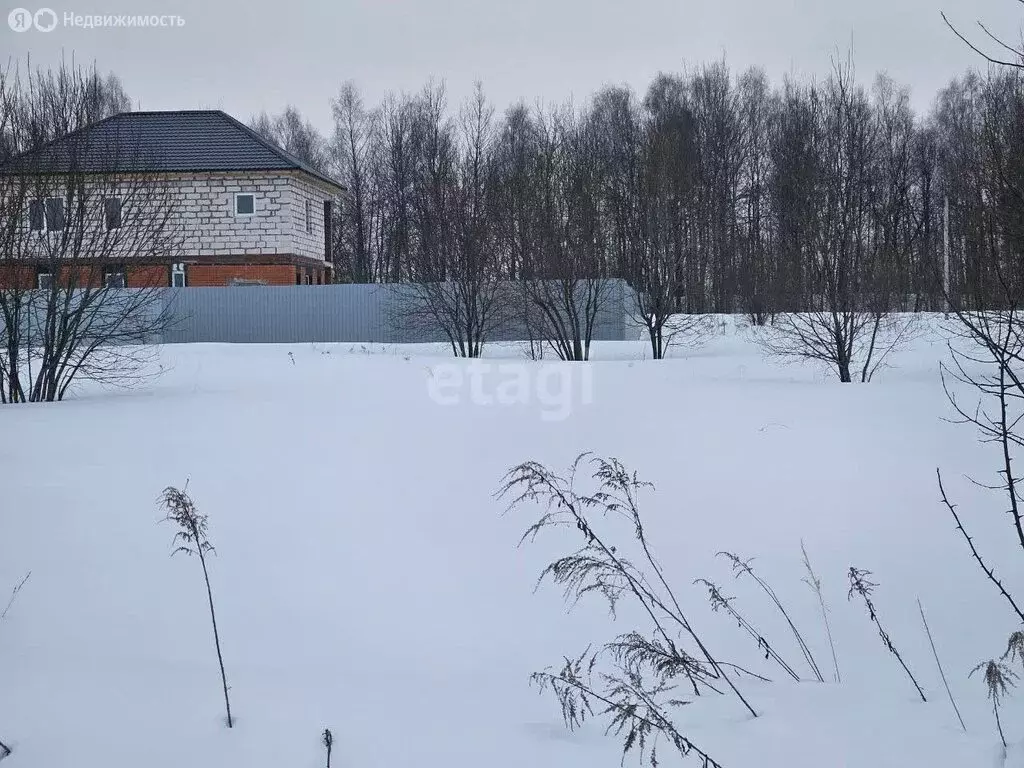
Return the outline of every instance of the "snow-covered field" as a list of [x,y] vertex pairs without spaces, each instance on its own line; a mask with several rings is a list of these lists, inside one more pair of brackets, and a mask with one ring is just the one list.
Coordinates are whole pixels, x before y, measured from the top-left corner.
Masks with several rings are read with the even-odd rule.
[[[616,457],[657,486],[640,500],[654,547],[696,625],[717,655],[780,681],[779,673],[730,619],[711,611],[697,577],[716,579],[802,674],[807,671],[784,624],[750,583],[733,580],[719,549],[750,557],[790,609],[827,677],[832,660],[813,593],[802,582],[801,539],[823,581],[843,684],[741,682],[761,717],[753,721],[733,697],[703,697],[679,713],[680,729],[727,768],[985,767],[1005,764],[983,685],[970,668],[1003,651],[1014,618],[976,567],[939,499],[936,466],[982,549],[1008,584],[1024,590],[1024,561],[1003,513],[1005,501],[965,479],[996,481],[997,447],[978,444],[971,428],[952,424],[937,368],[948,352],[939,332],[923,334],[869,385],[840,385],[813,368],[766,362],[745,331],[726,324],[707,344],[666,361],[649,361],[644,343],[598,343],[590,365],[523,362],[515,345],[494,350],[485,365],[451,361],[437,347],[199,345],[162,348],[163,375],[130,392],[84,391],[63,404],[0,407],[0,611],[10,587],[32,572],[0,628],[0,737],[14,748],[2,768],[228,768],[315,768],[325,763],[319,734],[328,726],[336,737],[332,765],[342,768],[595,768],[620,764],[620,745],[598,723],[570,735],[553,700],[529,687],[528,674],[633,627],[628,609],[615,623],[596,599],[568,613],[558,589],[533,583],[550,558],[577,546],[570,532],[515,546],[533,516],[526,509],[508,514],[493,494],[508,467],[530,458],[562,470],[583,450]],[[171,553],[173,532],[155,504],[163,487],[184,482],[210,522],[211,574],[236,726],[227,730],[199,563]],[[924,705],[858,604],[847,600],[846,570],[852,565],[873,571],[879,615],[930,699]],[[961,731],[942,687],[916,608],[921,600],[969,732]],[[1011,747],[1005,765],[1024,766],[1024,690],[1002,712]],[[663,750],[663,764],[685,764]]]

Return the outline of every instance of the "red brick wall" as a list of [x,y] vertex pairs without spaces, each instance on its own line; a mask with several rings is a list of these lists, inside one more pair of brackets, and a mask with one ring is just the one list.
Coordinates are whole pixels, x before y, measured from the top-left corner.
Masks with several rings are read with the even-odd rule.
[[[150,265],[127,268],[128,286],[135,288],[164,287],[169,285],[169,274],[167,265]],[[0,268],[0,288],[10,288],[15,287],[24,289],[36,287],[38,270],[36,266],[15,267],[7,265]],[[101,283],[102,267],[62,268],[60,273],[62,282],[66,284],[73,282],[77,288],[91,285],[97,288]]]
[[166,287],[170,286],[170,274],[168,265],[129,266],[126,270],[127,285],[131,288],[143,288]]
[[[233,279],[259,280],[273,286],[286,286],[297,285],[297,279],[305,285],[308,276],[309,283],[315,285],[329,283],[329,272],[323,268],[298,267],[287,264],[252,265],[236,264],[188,264],[187,268],[187,286],[192,287],[213,287],[230,285]],[[168,265],[139,265],[126,267],[128,287],[136,288],[165,287],[170,285],[170,274]],[[37,267],[33,266],[15,267],[7,265],[0,267],[0,288],[9,287],[34,288],[36,284]],[[61,271],[63,283],[74,281],[77,286],[101,285],[102,268],[98,266],[93,268],[85,267],[72,270],[65,268]]]
[[[38,270],[36,266],[13,267],[12,266],[0,267],[0,288],[12,288],[31,289],[36,288],[38,284],[37,280]],[[84,267],[75,269],[65,268],[60,269],[60,278],[63,284],[73,283],[75,287],[83,287],[88,285],[99,286],[101,282],[101,270]]]
[[219,265],[189,264],[187,268],[186,280],[189,287],[213,287],[230,285],[233,279],[260,280],[269,285],[296,285],[296,267],[292,265]]
[[102,287],[103,270],[100,266],[86,266],[84,267],[65,267],[60,270],[60,284],[78,287]]
[[0,268],[0,288],[7,289],[15,288],[24,289],[35,288],[37,284],[36,279],[37,271],[35,267],[16,267],[8,265]]

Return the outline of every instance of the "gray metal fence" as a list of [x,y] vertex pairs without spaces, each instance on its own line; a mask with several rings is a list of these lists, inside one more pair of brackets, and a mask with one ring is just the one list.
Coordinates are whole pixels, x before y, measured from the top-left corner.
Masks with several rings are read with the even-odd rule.
[[[407,285],[366,285],[292,286],[281,287],[255,286],[179,289],[162,289],[162,297],[173,319],[161,339],[166,343],[214,342],[256,343],[340,342],[413,343],[446,341],[440,327],[432,328],[422,323],[410,324],[402,320],[403,292],[410,290]],[[608,282],[594,330],[594,340],[621,340],[625,338],[627,323],[626,298],[630,290],[623,280]],[[490,341],[517,341],[529,338],[522,312],[509,311],[513,319],[491,335]],[[515,302],[516,291],[509,290],[510,301]]]

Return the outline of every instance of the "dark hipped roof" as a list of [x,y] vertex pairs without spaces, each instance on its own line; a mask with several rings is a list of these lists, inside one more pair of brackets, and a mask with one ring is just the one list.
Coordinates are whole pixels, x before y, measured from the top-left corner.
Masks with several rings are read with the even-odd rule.
[[174,111],[126,112],[104,119],[58,139],[34,151],[16,158],[9,164],[12,170],[59,172],[76,171],[100,173],[116,171],[161,172],[199,172],[299,170],[342,190],[344,186],[261,136],[244,124],[220,110],[186,110]]

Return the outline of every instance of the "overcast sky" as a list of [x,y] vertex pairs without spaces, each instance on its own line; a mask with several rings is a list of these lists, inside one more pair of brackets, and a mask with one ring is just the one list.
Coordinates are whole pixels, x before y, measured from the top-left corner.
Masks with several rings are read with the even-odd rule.
[[[52,31],[13,32],[6,24],[0,27],[0,51],[16,59],[28,53],[44,64],[66,55],[117,73],[141,109],[220,108],[246,121],[259,110],[277,111],[292,102],[322,130],[330,129],[330,100],[343,80],[354,79],[370,103],[389,90],[418,90],[430,75],[446,81],[453,104],[466,96],[478,78],[499,109],[516,100],[583,100],[604,83],[627,83],[642,92],[654,73],[725,57],[734,70],[759,65],[777,82],[784,74],[821,75],[827,73],[831,59],[852,49],[859,79],[868,82],[879,69],[911,87],[915,106],[924,110],[947,79],[980,61],[941,23],[940,9],[968,31],[978,18],[1012,41],[1020,41],[1024,7],[1014,0],[612,0],[154,0],[75,0],[75,5],[49,5],[58,15],[177,14],[185,20],[184,27],[83,29],[59,25]],[[2,20],[16,6],[37,10],[28,0],[4,0]]]

